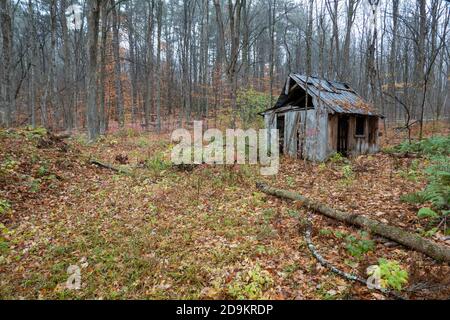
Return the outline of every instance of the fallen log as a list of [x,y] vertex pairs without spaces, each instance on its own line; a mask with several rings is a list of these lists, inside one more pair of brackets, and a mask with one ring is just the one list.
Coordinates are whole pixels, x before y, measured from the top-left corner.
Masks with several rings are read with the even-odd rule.
[[450,247],[443,246],[417,235],[387,224],[374,220],[362,215],[353,214],[333,209],[313,200],[307,198],[297,193],[273,188],[259,182],[256,187],[261,191],[267,194],[282,198],[301,202],[302,206],[312,209],[319,213],[333,219],[363,228],[375,234],[377,234],[391,240],[422,253],[436,260],[449,263],[450,261]]

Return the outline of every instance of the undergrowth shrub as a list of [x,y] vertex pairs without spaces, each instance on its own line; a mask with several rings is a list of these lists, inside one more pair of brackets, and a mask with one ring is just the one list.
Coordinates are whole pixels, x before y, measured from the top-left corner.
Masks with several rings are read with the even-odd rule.
[[407,271],[401,267],[397,261],[393,260],[379,259],[378,261],[378,265],[375,265],[368,268],[367,275],[374,277],[380,281],[379,285],[384,289],[391,288],[399,291],[403,290],[404,286],[408,283],[409,276]]
[[450,162],[449,158],[450,154],[450,136],[445,137],[434,137],[410,144],[404,143],[398,146],[398,150],[404,152],[418,152],[429,160],[429,165],[425,172],[427,179],[427,185],[424,190],[403,196],[402,195],[401,200],[408,203],[420,205],[429,204],[429,206],[423,207],[418,211],[418,217],[424,219],[430,219],[434,220],[438,223],[447,219],[450,213]]
[[0,216],[9,212],[11,208],[11,204],[6,200],[0,199]]
[[430,157],[435,156],[439,156],[450,155],[450,135],[448,136],[438,136],[411,143],[406,141],[397,146],[393,148],[393,151],[403,153],[418,153],[424,156]]
[[150,170],[155,173],[160,173],[168,169],[172,166],[171,162],[167,161],[162,153],[158,153],[156,154],[150,158],[145,161],[145,166]]
[[240,300],[244,300],[248,299],[252,300],[263,299],[264,297],[264,291],[268,289],[273,283],[273,279],[267,271],[260,269],[262,268],[258,265],[251,269],[251,270],[239,272],[236,277],[228,287],[227,292],[232,298]]
[[258,127],[263,127],[263,118],[260,116],[258,114],[268,108],[270,101],[270,95],[264,93],[258,92],[251,88],[246,90],[240,90],[237,95],[237,103],[239,107],[239,114],[244,127],[246,128],[251,125],[255,125]]
[[374,250],[375,246],[374,242],[368,238],[368,236],[367,232],[360,232],[358,236],[348,235],[346,238],[346,249],[352,257],[359,258],[360,258],[367,253]]

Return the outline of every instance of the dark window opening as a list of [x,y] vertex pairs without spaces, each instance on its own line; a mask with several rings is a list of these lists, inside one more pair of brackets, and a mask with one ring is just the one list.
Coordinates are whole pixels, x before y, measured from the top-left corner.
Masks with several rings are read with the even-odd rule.
[[283,103],[282,105],[288,105],[295,106],[301,108],[305,108],[306,104],[308,109],[313,109],[314,107],[312,99],[312,98],[308,93],[308,99],[307,103],[305,97],[306,96],[306,92],[302,88],[297,85],[297,86],[292,87],[292,88],[287,98]]
[[365,136],[365,118],[363,117],[356,117],[356,126],[355,135],[358,136]]

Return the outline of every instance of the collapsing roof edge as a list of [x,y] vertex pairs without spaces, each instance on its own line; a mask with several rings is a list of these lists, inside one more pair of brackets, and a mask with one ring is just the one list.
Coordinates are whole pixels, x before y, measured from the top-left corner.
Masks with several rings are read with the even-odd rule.
[[[351,114],[356,114],[383,117],[373,110],[373,106],[365,102],[348,84],[340,82],[321,79],[316,77],[297,74],[291,74],[281,95],[288,96],[289,93],[293,84],[290,80],[291,79],[311,96],[316,98],[323,102],[330,112],[330,113]],[[265,111],[262,113],[273,111],[287,106],[277,104],[276,106]]]

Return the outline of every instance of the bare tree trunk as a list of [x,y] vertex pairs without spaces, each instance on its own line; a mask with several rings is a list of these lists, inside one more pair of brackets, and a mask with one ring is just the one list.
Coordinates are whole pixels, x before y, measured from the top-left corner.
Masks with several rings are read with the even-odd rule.
[[108,21],[107,6],[109,2],[108,0],[102,2],[100,10],[101,22],[101,26],[100,65],[100,73],[99,96],[100,101],[99,120],[99,128],[100,134],[105,134],[108,129],[108,123],[109,115],[108,110],[106,107],[105,95],[106,87],[106,67],[107,45],[108,25]]
[[137,111],[137,75],[136,66],[137,64],[135,50],[135,37],[133,13],[134,8],[133,5],[133,1],[130,1],[127,5],[128,34],[128,38],[130,61],[130,67],[129,67],[131,90],[131,120],[134,125],[136,123]]
[[29,86],[30,116],[30,123],[32,128],[36,128],[36,91],[35,84],[37,81],[35,76],[36,64],[37,63],[36,58],[37,53],[36,36],[36,30],[34,18],[34,13],[33,4],[32,0],[29,0],[28,3],[29,25],[29,48],[31,57],[30,58],[31,67],[30,68],[29,82]]
[[89,141],[95,141],[99,135],[99,128],[97,104],[97,82],[98,74],[97,70],[98,40],[99,27],[100,5],[101,0],[88,0],[88,55],[87,78],[87,114],[88,136]]
[[[389,72],[390,78],[389,91],[391,96],[395,96],[395,92],[397,69],[397,48],[398,26],[398,17],[399,5],[398,1],[393,1],[392,4],[393,23],[392,32],[392,39],[390,55],[389,60]],[[397,120],[397,102],[395,99],[392,103],[394,121]]]
[[243,78],[243,84],[246,88],[249,86],[250,62],[250,27],[251,29],[250,22],[250,12],[252,5],[252,0],[248,0],[243,7],[243,30],[242,57],[243,75],[242,80]]
[[239,49],[240,37],[241,16],[241,12],[242,8],[245,4],[245,0],[243,1],[238,0],[233,4],[232,0],[228,0],[228,14],[229,26],[231,41],[230,58],[229,56],[228,63],[227,72],[230,88],[231,88],[230,93],[231,106],[233,114],[232,125],[236,128],[237,106],[237,81]]
[[426,90],[424,80],[425,82],[425,45],[427,33],[426,18],[426,2],[422,0],[418,0],[419,12],[419,22],[418,51],[417,66],[416,75],[416,79],[420,94],[419,93],[417,101],[418,105],[418,109],[420,110],[420,126],[419,139],[422,139],[423,135],[423,131],[424,111],[425,104],[420,102],[425,100]]
[[275,48],[275,12],[276,0],[270,0],[269,9],[269,26],[270,40],[269,75],[270,80],[269,78],[270,83],[269,87],[270,101],[270,105],[269,107],[273,106],[273,102],[274,98],[273,96],[274,76],[274,70]]
[[54,117],[55,123],[52,123],[52,125],[59,129],[59,122],[61,118],[61,109],[58,105],[57,99],[58,101],[57,78],[56,52],[57,13],[57,0],[51,0],[50,8],[51,32],[50,58],[50,63],[49,82],[49,91],[51,92],[50,99],[51,106],[54,112]]
[[119,16],[120,12],[120,3],[116,4],[115,0],[111,0],[112,11],[113,21],[113,45],[114,67],[115,81],[116,103],[116,113],[117,119],[121,128],[125,126],[124,109],[124,103],[122,86],[121,79],[121,69],[120,46],[120,37],[119,33],[120,29],[120,20]]
[[[221,6],[219,0],[214,0],[214,4],[216,15],[217,29],[217,36],[216,38],[217,42],[216,59],[214,76],[215,98],[215,104],[214,109],[215,117],[215,122],[217,122],[217,109],[221,102],[220,87],[219,89],[221,83],[223,66],[226,52],[225,49],[225,30],[222,15],[222,11]],[[217,124],[214,125],[217,126]]]
[[72,85],[71,81],[72,69],[71,59],[69,45],[69,36],[68,32],[67,21],[65,13],[67,6],[67,0],[60,0],[60,18],[62,29],[63,50],[64,58],[64,100],[63,98],[64,111],[65,127],[69,132],[73,130],[73,122],[72,103],[71,99],[72,95]]
[[339,18],[338,13],[338,9],[339,1],[337,0],[333,0],[333,4],[331,4],[331,0],[327,0],[326,5],[332,20],[332,28],[333,30],[332,35],[332,40],[329,46],[333,47],[333,39],[335,45],[334,48],[335,57],[333,65],[329,67],[334,67],[334,72],[336,76],[339,76],[340,68],[340,55],[339,32],[339,27],[338,22]]
[[346,29],[346,33],[344,43],[341,77],[343,81],[348,82],[350,79],[351,68],[350,65],[350,48],[351,32],[352,28],[355,18],[355,12],[359,4],[359,0],[347,0],[347,14]]
[[154,20],[153,16],[154,4],[154,0],[151,0],[149,6],[147,25],[147,63],[146,70],[147,68],[146,81],[146,90],[144,108],[145,126],[146,130],[149,130],[150,120],[150,111],[153,101],[153,30]]
[[12,21],[10,4],[8,0],[0,0],[0,24],[2,32],[3,66],[2,92],[3,102],[3,106],[0,110],[0,125],[4,125],[8,127],[12,124],[12,117],[11,117],[13,105],[13,99],[11,82],[12,64],[12,47],[13,43],[12,26]]
[[157,34],[157,55],[156,64],[157,69],[156,90],[156,110],[157,132],[160,133],[161,131],[161,81],[162,77],[161,72],[161,30],[162,26],[163,4],[164,2],[161,0],[159,0],[157,6],[157,29],[158,27]]
[[202,113],[203,117],[207,117],[209,112],[208,91],[208,77],[207,79],[208,71],[208,52],[209,22],[209,0],[202,0],[202,7],[201,30],[201,48],[200,52],[201,60],[200,64],[201,74],[201,81],[202,90],[201,88],[202,100]]

